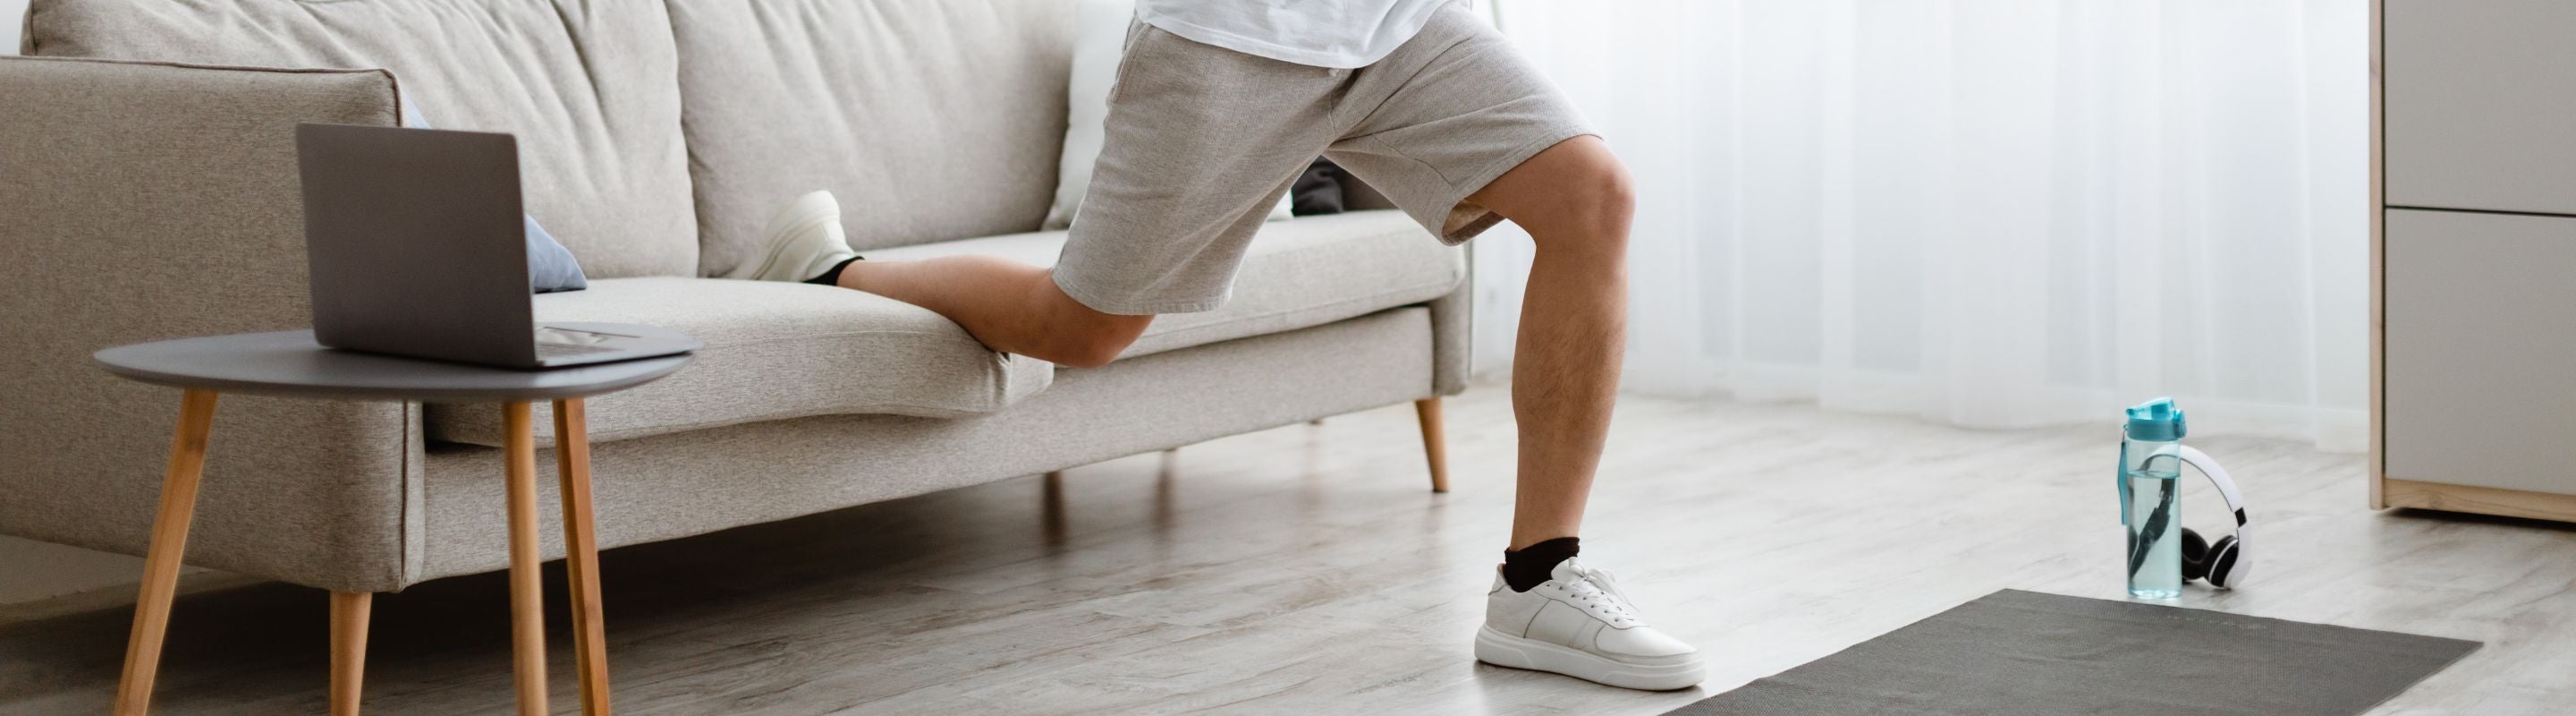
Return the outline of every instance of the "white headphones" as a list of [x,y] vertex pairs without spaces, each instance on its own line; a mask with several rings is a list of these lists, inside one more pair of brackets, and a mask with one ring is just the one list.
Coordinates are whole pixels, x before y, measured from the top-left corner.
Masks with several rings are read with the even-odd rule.
[[2197,469],[2215,485],[2234,519],[2234,527],[2230,535],[2211,543],[2189,528],[2184,529],[2181,536],[2183,580],[2204,579],[2213,587],[2231,589],[2242,584],[2250,571],[2250,560],[2246,556],[2246,543],[2251,531],[2240,492],[2226,471],[2214,458],[2192,447],[2176,445],[2179,460]]

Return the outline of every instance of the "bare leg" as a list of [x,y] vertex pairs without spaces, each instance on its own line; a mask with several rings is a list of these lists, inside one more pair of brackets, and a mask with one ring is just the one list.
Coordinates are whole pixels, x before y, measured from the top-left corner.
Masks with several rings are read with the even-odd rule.
[[1512,387],[1519,438],[1518,482],[1511,548],[1516,550],[1547,539],[1577,535],[1609,424],[1624,351],[1626,304],[1625,254],[1634,195],[1626,170],[1597,137],[1569,139],[1537,154],[1469,198],[1519,224],[1535,238],[1536,250],[1521,317]]
[[1111,361],[1143,332],[1153,317],[1104,314],[1073,300],[1058,288],[1046,269],[992,257],[958,256],[914,261],[857,261],[846,266],[838,284],[927,308],[955,322],[991,349],[1078,367],[1094,367]]

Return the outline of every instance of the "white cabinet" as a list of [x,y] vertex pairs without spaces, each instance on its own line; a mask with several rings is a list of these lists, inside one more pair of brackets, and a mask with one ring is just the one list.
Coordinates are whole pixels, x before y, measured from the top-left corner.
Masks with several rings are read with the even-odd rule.
[[2373,336],[2374,422],[2371,495],[2374,507],[2411,507],[2576,521],[2576,40],[2576,3],[2565,0],[2380,0],[2374,17]]

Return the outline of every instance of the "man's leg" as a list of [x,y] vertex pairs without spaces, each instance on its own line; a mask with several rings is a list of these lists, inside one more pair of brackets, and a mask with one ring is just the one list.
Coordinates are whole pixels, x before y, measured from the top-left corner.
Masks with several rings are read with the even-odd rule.
[[[1472,201],[1523,226],[1537,243],[1521,321],[1512,391],[1520,437],[1518,488],[1512,546],[1488,595],[1486,621],[1476,637],[1476,657],[1487,664],[1555,672],[1615,686],[1655,690],[1685,688],[1704,679],[1705,666],[1692,646],[1648,624],[1608,573],[1572,559],[1586,500],[1608,427],[1623,354],[1626,245],[1634,194],[1625,170],[1597,137],[1577,136],[1540,151],[1469,197]],[[1530,572],[1543,565],[1548,571],[1535,581]]]
[[1150,313],[1212,310],[1221,302],[1248,244],[1293,178],[1347,127],[1336,109],[1345,75],[1247,55],[1195,42],[1148,25],[1138,25],[1127,40],[1105,122],[1102,148],[1079,215],[1053,271],[991,258],[954,257],[912,262],[857,261],[845,267],[838,284],[925,307],[953,320],[991,348],[1082,368],[1106,364],[1136,340],[1152,321]]
[[1095,367],[1110,362],[1145,330],[1153,316],[1114,315],[1094,310],[1068,297],[1051,278],[1049,270],[993,257],[957,256],[914,261],[859,261],[848,264],[839,277],[838,285],[925,307],[955,322],[993,350],[1023,355],[1073,367]]
[[1519,436],[1518,487],[1510,547],[1517,550],[1548,539],[1576,536],[1609,425],[1622,362],[1626,308],[1625,256],[1634,195],[1627,172],[1598,137],[1578,136],[1536,154],[1469,197],[1532,234],[1536,248],[1520,322],[1512,389]]

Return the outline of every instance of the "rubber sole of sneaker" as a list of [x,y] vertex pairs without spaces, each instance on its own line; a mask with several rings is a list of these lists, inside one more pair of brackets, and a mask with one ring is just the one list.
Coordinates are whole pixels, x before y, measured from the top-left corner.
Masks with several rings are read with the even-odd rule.
[[1695,653],[1655,659],[1645,663],[1622,662],[1561,645],[1504,634],[1487,627],[1480,627],[1475,646],[1475,655],[1479,661],[1499,666],[1554,673],[1612,686],[1641,690],[1660,691],[1683,689],[1697,684],[1704,679],[1705,669]]
[[837,214],[817,213],[800,219],[788,229],[780,231],[766,237],[766,254],[760,262],[747,270],[740,270],[728,275],[728,278],[745,279],[755,279],[772,271],[789,245],[781,239],[807,232],[840,218]]

